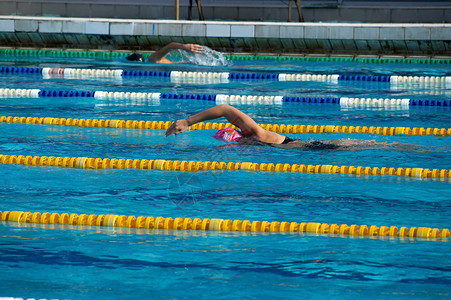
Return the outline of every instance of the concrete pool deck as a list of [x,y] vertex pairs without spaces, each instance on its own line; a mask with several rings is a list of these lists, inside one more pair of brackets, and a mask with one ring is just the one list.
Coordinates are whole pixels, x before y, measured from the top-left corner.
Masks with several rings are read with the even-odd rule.
[[451,24],[357,23],[309,23],[263,22],[203,21],[148,20],[132,19],[68,18],[56,17],[0,16],[0,44],[5,47],[24,48],[48,48],[147,51],[154,50],[172,41],[187,43],[199,43],[223,52],[297,54],[348,55],[376,55],[427,56],[451,56]]

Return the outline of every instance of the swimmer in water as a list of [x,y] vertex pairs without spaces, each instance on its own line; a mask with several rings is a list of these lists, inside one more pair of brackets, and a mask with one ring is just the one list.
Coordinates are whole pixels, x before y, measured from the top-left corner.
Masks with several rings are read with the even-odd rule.
[[[187,51],[193,53],[201,53],[203,50],[203,46],[196,44],[184,44],[172,42],[152,54],[148,59],[149,62],[169,64],[174,63],[166,58],[170,51],[179,49]],[[132,61],[138,61],[143,62],[145,61],[144,57],[140,54],[135,53],[126,57],[127,60]]]
[[296,140],[280,134],[266,130],[259,126],[251,117],[239,110],[227,104],[223,104],[208,109],[187,118],[173,122],[166,132],[166,137],[173,134],[177,135],[184,132],[192,125],[199,122],[225,117],[231,123],[240,129],[240,132],[230,128],[226,128],[218,131],[214,137],[220,140],[251,145],[267,145],[282,148],[290,149],[313,150],[357,150],[375,148],[375,146],[387,145],[386,144],[362,139],[345,139],[321,141],[312,141]]

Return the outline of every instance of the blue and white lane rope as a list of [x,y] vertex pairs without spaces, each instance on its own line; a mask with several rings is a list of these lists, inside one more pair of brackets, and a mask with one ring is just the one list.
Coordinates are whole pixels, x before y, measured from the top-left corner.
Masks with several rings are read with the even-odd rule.
[[402,107],[406,108],[410,106],[428,106],[451,107],[451,100],[429,100],[399,99],[369,98],[329,97],[298,97],[276,96],[235,95],[215,94],[183,94],[132,92],[80,91],[47,90],[35,89],[18,89],[0,88],[0,98],[29,98],[52,97],[91,97],[101,100],[107,99],[122,100],[150,100],[154,101],[165,100],[196,100],[211,101],[217,104],[247,104],[256,105],[260,104],[267,105],[271,104],[280,105],[284,103],[338,104],[344,107],[367,106],[368,107]]
[[286,81],[322,81],[326,82],[353,81],[361,81],[386,82],[399,84],[408,83],[416,83],[430,85],[451,85],[451,76],[401,76],[393,75],[389,76],[353,75],[327,74],[314,74],[262,73],[219,72],[192,72],[170,71],[148,71],[126,70],[119,69],[115,70],[97,69],[56,68],[40,68],[18,67],[8,67],[0,66],[0,73],[42,74],[44,76],[56,75],[67,77],[76,77],[80,76],[93,77],[155,77],[188,78],[217,79],[226,80],[263,80]]

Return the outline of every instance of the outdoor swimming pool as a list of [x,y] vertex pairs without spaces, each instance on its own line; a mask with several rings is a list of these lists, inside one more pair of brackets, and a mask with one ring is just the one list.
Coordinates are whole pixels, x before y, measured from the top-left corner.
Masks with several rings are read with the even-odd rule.
[[[449,298],[451,278],[450,238],[429,239],[328,234],[149,229],[0,222],[1,296],[57,299],[166,298],[301,298]],[[312,174],[308,173],[225,170],[189,172],[130,169],[83,169],[11,164],[0,164],[2,178],[0,185],[1,211],[18,211],[165,217],[328,223],[407,227],[449,228],[450,182],[448,178],[424,178],[388,175]],[[365,133],[312,133],[286,134],[292,138],[321,140],[349,138],[364,139],[384,143],[382,147],[351,151],[320,151],[288,149],[223,143],[211,137],[216,130],[195,130],[166,138],[163,130],[101,128],[3,122],[0,126],[0,154],[6,155],[207,161],[403,168],[451,169],[449,136],[431,135],[385,135]],[[245,95],[298,97],[418,99],[449,103],[451,92],[449,84],[398,83],[348,80],[344,81],[290,81],[211,78],[139,76],[68,76],[1,72],[2,88],[65,91],[92,91],[204,95]],[[160,71],[327,74],[378,76],[451,76],[448,65],[393,64],[374,64],[350,62],[236,61],[227,66],[160,65],[127,63],[120,60],[4,57],[0,65],[6,67],[113,69]],[[450,128],[450,106],[424,106],[283,102],[234,105],[264,124],[280,124],[430,128]],[[151,121],[174,121],[215,105],[213,100],[124,98],[118,94],[114,97],[37,97],[0,96],[0,116],[37,117]]]

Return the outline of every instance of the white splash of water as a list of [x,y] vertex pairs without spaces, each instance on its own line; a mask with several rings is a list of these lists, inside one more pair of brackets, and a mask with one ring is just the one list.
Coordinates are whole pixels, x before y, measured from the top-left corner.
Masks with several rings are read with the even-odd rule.
[[[209,47],[203,46],[203,51],[200,53],[193,53],[183,50],[176,50],[174,54],[178,57],[176,58],[177,62],[182,63],[187,63],[199,65],[210,66],[226,66],[230,64],[230,63],[227,59],[223,53],[210,49]],[[171,57],[172,59],[172,54]]]

